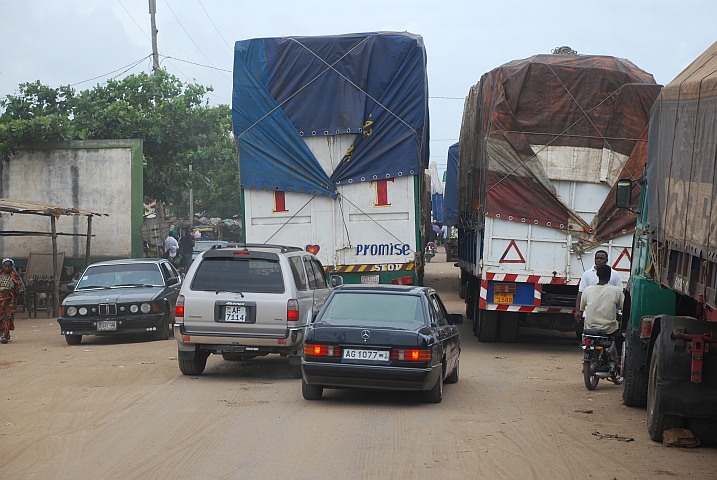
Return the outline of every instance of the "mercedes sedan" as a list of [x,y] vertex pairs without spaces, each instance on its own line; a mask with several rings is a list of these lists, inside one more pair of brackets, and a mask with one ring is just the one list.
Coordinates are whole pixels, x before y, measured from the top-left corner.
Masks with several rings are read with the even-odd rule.
[[460,337],[456,325],[463,324],[462,314],[448,314],[436,291],[427,287],[380,285],[345,285],[334,290],[313,324],[309,327],[303,349],[302,366],[302,394],[307,401],[321,399],[324,388],[343,388],[348,387],[395,390],[421,390],[425,401],[436,403],[441,402],[444,383],[458,382],[460,353]]

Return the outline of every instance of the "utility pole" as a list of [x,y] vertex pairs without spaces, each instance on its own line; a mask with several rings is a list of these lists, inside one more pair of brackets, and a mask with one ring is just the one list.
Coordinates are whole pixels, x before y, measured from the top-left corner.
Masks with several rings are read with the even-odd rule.
[[153,73],[156,74],[158,69],[160,68],[158,54],[157,39],[157,35],[158,31],[156,27],[156,21],[155,17],[156,11],[156,0],[149,0],[149,11],[151,18],[152,49],[153,61]]
[[[190,188],[189,193],[189,203],[190,201],[189,210],[189,219],[190,231],[193,230],[193,217],[194,213],[193,198],[193,190],[194,189]],[[190,163],[189,167],[190,177],[190,183],[192,178],[191,174],[192,170],[192,166]]]

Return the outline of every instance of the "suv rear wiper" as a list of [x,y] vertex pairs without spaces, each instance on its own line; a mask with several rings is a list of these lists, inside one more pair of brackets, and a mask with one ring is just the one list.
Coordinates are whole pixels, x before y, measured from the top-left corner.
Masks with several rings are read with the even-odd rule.
[[242,298],[244,298],[244,294],[240,291],[235,291],[215,289],[206,289],[201,291],[210,292],[215,292],[217,295],[221,293],[235,293],[241,295]]

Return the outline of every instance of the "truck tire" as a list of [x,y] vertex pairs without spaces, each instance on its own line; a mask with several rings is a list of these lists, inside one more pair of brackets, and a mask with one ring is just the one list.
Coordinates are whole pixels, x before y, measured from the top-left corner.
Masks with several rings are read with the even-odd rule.
[[477,282],[470,281],[467,283],[466,296],[466,317],[469,319],[475,319],[474,314],[475,309],[479,302],[478,298],[479,296],[479,287],[477,287]]
[[521,314],[517,312],[503,312],[500,319],[499,326],[499,338],[501,342],[512,343],[516,342],[518,340],[519,332],[520,318]]
[[646,352],[639,339],[639,332],[633,332],[631,325],[629,325],[623,345],[622,360],[623,375],[622,396],[625,405],[629,407],[638,407],[645,408],[647,404],[648,391],[648,374],[641,371],[641,366],[644,365],[646,358]]
[[648,432],[651,439],[656,442],[661,442],[663,438],[663,432],[670,429],[682,427],[682,417],[674,415],[665,414],[660,411],[660,396],[661,386],[657,380],[659,368],[662,332],[657,336],[652,353],[649,370],[648,391],[647,400],[648,428]]
[[180,371],[185,375],[201,375],[204,371],[209,354],[201,351],[196,351],[193,360],[184,360],[180,358],[178,360]]
[[476,308],[476,320],[473,321],[476,323],[478,341],[483,342],[494,342],[498,340],[499,325],[498,312],[494,310],[483,310],[479,308]]
[[458,295],[460,299],[466,299],[467,291],[467,286],[465,285],[459,284]]

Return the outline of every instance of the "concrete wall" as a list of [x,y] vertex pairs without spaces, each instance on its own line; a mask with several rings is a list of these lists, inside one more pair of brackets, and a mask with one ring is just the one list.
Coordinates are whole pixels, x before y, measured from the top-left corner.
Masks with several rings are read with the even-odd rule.
[[[140,229],[142,220],[142,140],[99,140],[33,144],[24,147],[7,163],[0,162],[0,198],[34,201],[105,213],[110,216],[94,217],[92,227],[91,254],[93,259],[108,258],[125,258],[142,256]],[[0,253],[3,257],[26,258],[29,252],[51,252],[51,237],[0,237]],[[4,213],[0,218],[0,231],[17,230],[51,232],[50,217]],[[66,264],[84,262],[86,237],[73,237],[59,236],[58,251],[65,252]],[[57,232],[87,233],[87,217],[62,216],[57,221]]]

